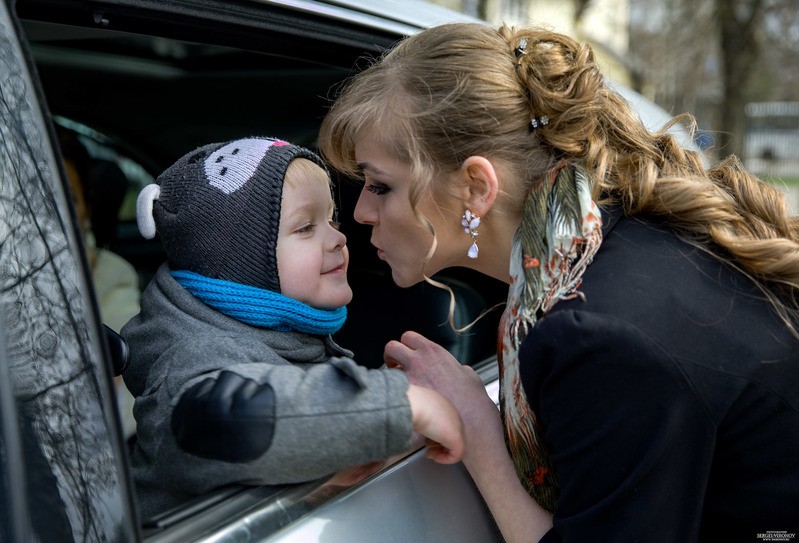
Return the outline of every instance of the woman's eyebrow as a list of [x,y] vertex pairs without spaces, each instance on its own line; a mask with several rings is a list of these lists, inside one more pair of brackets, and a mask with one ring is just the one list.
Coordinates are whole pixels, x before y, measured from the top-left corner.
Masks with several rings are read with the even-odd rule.
[[381,170],[372,164],[368,162],[362,162],[355,164],[361,172],[365,171],[369,171],[370,173],[377,174],[385,174],[385,172]]

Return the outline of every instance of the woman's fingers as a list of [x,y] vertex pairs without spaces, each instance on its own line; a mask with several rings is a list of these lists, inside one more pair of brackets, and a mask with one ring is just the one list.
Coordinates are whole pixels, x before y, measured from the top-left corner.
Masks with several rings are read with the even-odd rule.
[[478,395],[486,395],[481,379],[472,368],[460,364],[446,349],[415,332],[405,332],[399,341],[391,341],[385,347],[384,358],[388,366],[402,369],[411,384],[432,388],[445,396],[462,412],[465,404]]
[[421,365],[428,369],[435,364],[449,364],[455,366],[460,366],[459,362],[445,349],[436,343],[415,332],[404,332],[399,341],[393,340],[387,343],[384,349],[384,360],[389,367],[399,367],[411,372]]

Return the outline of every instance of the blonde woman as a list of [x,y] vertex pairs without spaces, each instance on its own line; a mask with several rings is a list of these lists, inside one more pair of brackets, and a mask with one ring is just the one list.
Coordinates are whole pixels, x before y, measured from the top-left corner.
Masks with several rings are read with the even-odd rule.
[[385,347],[386,361],[404,368],[411,382],[438,389],[456,405],[465,423],[467,449],[464,461],[507,541],[753,541],[770,531],[797,532],[799,517],[799,224],[789,216],[781,193],[744,171],[734,156],[706,170],[699,156],[680,147],[667,132],[650,133],[621,97],[606,84],[590,48],[560,34],[533,28],[494,28],[477,24],[453,24],[430,29],[407,39],[347,84],[324,121],[320,137],[322,153],[334,168],[364,180],[355,219],[373,228],[371,240],[399,286],[410,286],[447,267],[464,266],[509,283],[509,293],[500,333],[500,414],[474,375],[438,346],[412,331]]

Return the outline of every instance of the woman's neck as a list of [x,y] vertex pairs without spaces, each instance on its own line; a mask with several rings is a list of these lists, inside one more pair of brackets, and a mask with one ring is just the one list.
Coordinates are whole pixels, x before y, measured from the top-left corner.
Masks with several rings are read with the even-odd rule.
[[510,274],[509,267],[513,238],[521,223],[521,216],[502,215],[490,216],[484,221],[478,237],[479,254],[477,258],[470,261],[468,267],[505,283],[510,284]]

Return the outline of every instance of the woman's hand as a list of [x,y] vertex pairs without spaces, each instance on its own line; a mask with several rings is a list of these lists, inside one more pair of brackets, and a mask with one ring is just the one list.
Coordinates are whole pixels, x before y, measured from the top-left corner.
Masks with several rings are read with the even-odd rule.
[[388,367],[397,367],[404,370],[411,384],[437,391],[454,405],[462,420],[465,427],[467,446],[467,457],[473,445],[479,443],[479,437],[486,435],[486,426],[492,426],[501,436],[501,427],[497,408],[487,394],[480,378],[471,367],[461,365],[446,349],[415,332],[405,332],[399,341],[392,341],[387,344],[384,353],[384,358]]
[[405,371],[412,386],[428,387],[441,393],[457,410],[463,422],[467,447],[463,461],[486,502],[506,541],[513,543],[527,541],[538,541],[552,526],[552,516],[540,507],[529,495],[519,481],[504,442],[502,427],[497,407],[487,394],[479,376],[469,367],[463,366],[444,348],[414,332],[406,332],[399,341],[388,342],[384,352],[384,358],[387,366],[400,368]]

